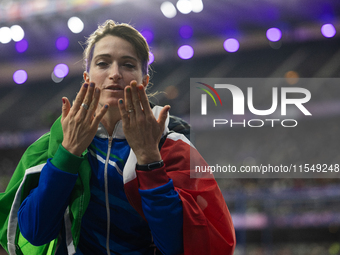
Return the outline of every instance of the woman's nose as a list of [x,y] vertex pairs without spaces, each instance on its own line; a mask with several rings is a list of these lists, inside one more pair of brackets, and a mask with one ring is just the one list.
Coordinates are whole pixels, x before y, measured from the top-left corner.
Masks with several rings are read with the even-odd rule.
[[110,71],[110,79],[117,80],[121,78],[122,78],[119,68],[120,67],[116,64],[113,64]]

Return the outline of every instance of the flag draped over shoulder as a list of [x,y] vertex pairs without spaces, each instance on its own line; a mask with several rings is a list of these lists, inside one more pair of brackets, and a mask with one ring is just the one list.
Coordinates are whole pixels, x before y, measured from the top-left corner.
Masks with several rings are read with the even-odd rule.
[[[22,189],[21,194],[17,193],[18,190],[22,183],[24,179],[26,170],[39,165],[46,163],[48,155],[48,147],[49,133],[40,138],[37,142],[29,147],[26,151],[18,165],[4,193],[0,193],[0,243],[8,253],[10,248],[8,245],[7,235],[8,233],[8,225],[10,217],[10,213],[12,212],[12,218],[15,217],[12,207],[14,201],[16,197],[21,196],[21,201],[29,191],[29,190],[33,188],[38,185],[39,178],[39,174],[32,174],[27,177],[25,183],[27,184]],[[15,236],[13,238],[19,239],[18,235],[15,230]],[[44,250],[45,246],[41,249]],[[16,247],[11,247],[16,249]]]
[[[32,246],[21,234],[18,227],[17,212],[22,202],[32,189],[38,185],[39,181],[40,171],[46,163],[48,158],[52,158],[63,139],[62,126],[61,128],[60,118],[58,118],[51,128],[50,132],[47,133],[41,137],[26,150],[19,163],[4,193],[0,193],[0,243],[9,254],[53,254],[58,240],[54,240],[50,243],[40,246]],[[69,210],[68,215],[71,221],[70,231],[72,231],[73,243],[76,247],[79,241],[80,226],[82,217],[89,202],[90,196],[90,190],[89,186],[91,171],[88,161],[84,160],[80,167],[79,176],[71,195]]]
[[[182,201],[183,207],[183,217],[184,255],[207,255],[214,254],[232,255],[236,244],[234,228],[229,211],[216,181],[212,178],[190,178],[190,143],[184,136],[177,133],[170,133],[161,149],[161,155],[165,163],[168,177],[173,180],[174,186]],[[0,193],[0,244],[11,254],[33,254],[37,255],[46,254],[54,254],[57,239],[47,244],[40,246],[33,246],[21,235],[17,223],[17,212],[21,203],[31,190],[38,185],[40,172],[47,159],[53,157],[63,138],[60,117],[53,125],[49,133],[45,134],[27,149],[17,167],[4,193]],[[71,238],[65,238],[68,246],[72,247],[68,254],[73,254],[79,242],[81,221],[90,199],[90,186],[91,169],[87,160],[84,160],[80,167],[78,179],[72,192],[69,206],[67,211],[71,229]],[[131,169],[123,169],[134,173],[133,177],[125,182],[125,191],[131,205],[143,216],[140,196],[138,192],[138,178],[135,172],[135,167],[131,163]],[[195,149],[191,155],[199,165],[207,164]]]
[[[170,133],[163,145],[160,152],[163,160],[165,164],[168,177],[172,179],[175,188],[181,199],[183,207],[183,231],[184,255],[229,255],[233,254],[236,243],[235,233],[232,219],[223,196],[212,174],[207,173],[201,178],[191,178],[190,174],[191,170],[190,164],[202,166],[208,165],[197,151],[183,135],[176,133]],[[136,189],[138,189],[138,177],[128,180],[125,184],[125,191],[131,205],[141,214],[143,214],[141,207],[141,199]]]

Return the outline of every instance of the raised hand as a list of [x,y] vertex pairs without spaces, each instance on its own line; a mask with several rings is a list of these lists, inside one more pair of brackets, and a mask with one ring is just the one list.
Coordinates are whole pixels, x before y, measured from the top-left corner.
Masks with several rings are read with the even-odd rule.
[[137,86],[137,81],[131,81],[130,86],[125,86],[125,99],[120,99],[118,104],[121,115],[124,134],[130,146],[136,155],[138,164],[146,164],[162,160],[159,152],[158,145],[165,127],[165,123],[170,106],[168,105],[161,110],[158,120],[156,120],[150,107],[144,86],[141,84]]
[[108,105],[104,105],[96,115],[95,115],[100,95],[100,89],[95,87],[95,83],[85,83],[81,88],[72,107],[69,101],[66,97],[63,97],[62,115],[61,122],[64,136],[62,146],[71,153],[77,156],[81,156],[81,155],[91,143],[96,133],[99,124],[108,109]]

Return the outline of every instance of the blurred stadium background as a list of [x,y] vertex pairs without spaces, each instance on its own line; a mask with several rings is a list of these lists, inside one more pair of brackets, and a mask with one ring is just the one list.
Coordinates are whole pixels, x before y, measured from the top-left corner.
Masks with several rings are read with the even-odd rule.
[[[3,192],[22,154],[29,145],[45,132],[61,113],[61,97],[66,96],[73,99],[82,81],[82,47],[80,43],[101,23],[108,19],[132,24],[147,38],[153,54],[150,92],[159,91],[164,92],[151,100],[162,105],[168,104],[172,106],[171,113],[189,121],[189,92],[190,78],[223,77],[271,77],[340,78],[340,0],[334,0],[147,0],[143,1],[131,0],[1,0],[0,6],[0,192]],[[340,254],[340,179],[217,179],[234,220],[237,238],[236,255],[308,255]],[[302,157],[305,163],[330,163],[340,163],[340,156],[330,158],[323,148],[333,151],[333,156],[340,152],[339,120],[340,112],[340,87],[329,89],[317,87],[312,96],[323,102],[321,112],[310,120],[300,122],[298,132],[293,140],[287,139],[283,129],[277,131],[282,152]],[[248,151],[256,150],[260,158],[272,158],[280,162],[280,154],[273,148],[264,150],[262,145],[271,142],[270,132],[264,132],[255,139],[250,128],[230,130],[230,144],[225,153],[232,162],[242,162],[250,157]],[[299,143],[310,138],[307,148],[300,148]],[[327,132],[323,132],[324,125],[328,127]],[[4,254],[0,247],[0,254]]]

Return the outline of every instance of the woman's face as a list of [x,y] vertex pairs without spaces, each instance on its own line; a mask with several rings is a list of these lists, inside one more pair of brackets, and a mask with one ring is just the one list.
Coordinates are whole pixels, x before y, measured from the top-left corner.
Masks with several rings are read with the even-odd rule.
[[85,72],[84,75],[84,80],[87,82],[94,82],[96,86],[101,89],[101,95],[99,105],[109,104],[111,106],[117,106],[119,98],[124,98],[124,89],[132,80],[136,80],[138,84],[143,84],[145,87],[148,83],[149,75],[142,75],[141,62],[137,56],[135,48],[128,41],[116,36],[107,35],[98,41],[94,46],[93,57],[91,61],[89,73]]

